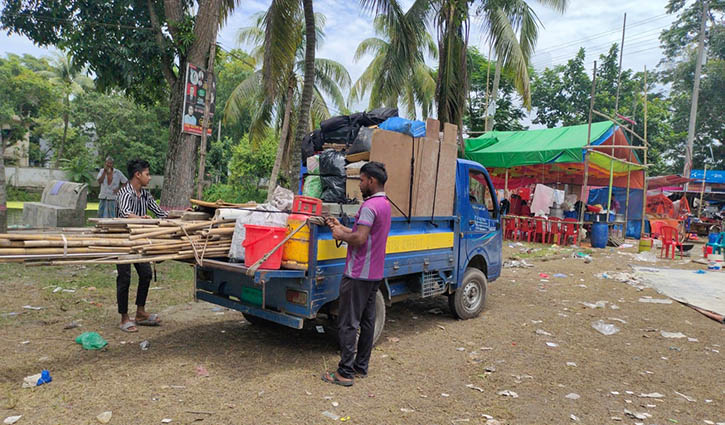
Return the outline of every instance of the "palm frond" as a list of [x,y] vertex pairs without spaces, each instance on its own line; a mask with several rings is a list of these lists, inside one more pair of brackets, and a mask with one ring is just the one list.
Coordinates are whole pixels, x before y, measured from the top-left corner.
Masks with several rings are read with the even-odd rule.
[[289,72],[291,64],[294,64],[298,47],[299,34],[295,31],[290,31],[290,23],[299,22],[298,18],[300,14],[300,0],[272,0],[271,4],[264,16],[265,43],[264,41],[265,51],[262,69],[263,73],[264,91],[268,97],[274,98],[283,84],[283,78]]
[[364,40],[360,42],[357,47],[354,56],[353,60],[356,62],[360,60],[364,56],[368,54],[376,54],[383,53],[388,46],[387,42],[379,38],[373,37]]
[[262,75],[261,71],[256,71],[251,74],[235,87],[225,105],[222,115],[224,124],[234,125],[238,123],[239,118],[243,116],[243,112],[249,109],[250,106],[263,97],[262,84]]

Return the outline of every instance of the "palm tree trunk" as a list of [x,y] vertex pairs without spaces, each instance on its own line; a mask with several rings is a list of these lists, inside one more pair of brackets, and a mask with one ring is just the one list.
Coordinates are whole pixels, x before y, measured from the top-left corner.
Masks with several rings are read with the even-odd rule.
[[294,176],[289,183],[292,190],[296,193],[299,187],[299,172],[301,164],[301,143],[307,131],[309,120],[309,111],[313,93],[314,83],[315,48],[316,44],[315,29],[315,20],[313,6],[313,0],[303,0],[303,4],[305,20],[305,35],[306,39],[305,52],[305,67],[303,87],[297,125],[294,142],[291,147],[292,151],[291,160],[291,169]]
[[5,142],[2,135],[2,129],[0,129],[0,233],[6,233],[7,229],[7,203],[6,182],[5,175],[4,156]]
[[294,79],[290,79],[288,87],[281,133],[276,154],[275,160],[270,178],[268,187],[267,200],[268,203],[272,201],[275,187],[276,188],[282,161],[287,145],[288,135],[290,128],[290,119],[294,90]]
[[[494,79],[490,97],[489,104],[496,104],[497,98],[502,70],[502,61],[497,59]],[[492,131],[494,124],[494,117],[492,116],[486,120],[486,131]],[[488,114],[488,111],[485,112]]]
[[63,117],[64,122],[64,126],[63,135],[60,145],[59,145],[55,163],[55,168],[59,168],[59,164],[62,157],[67,137],[67,133],[69,122],[69,101],[70,103],[69,95],[66,95],[65,104],[65,109]]

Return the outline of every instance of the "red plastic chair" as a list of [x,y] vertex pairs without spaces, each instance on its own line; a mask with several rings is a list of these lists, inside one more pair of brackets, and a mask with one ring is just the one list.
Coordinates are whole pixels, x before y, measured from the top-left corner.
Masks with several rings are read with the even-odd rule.
[[667,258],[669,254],[670,247],[672,247],[672,259],[675,259],[675,253],[677,248],[679,248],[681,257],[683,256],[683,248],[682,244],[679,240],[679,234],[677,228],[670,226],[661,226],[661,239],[662,243],[661,254],[661,258]]
[[505,219],[504,238],[507,239],[514,240],[516,236],[517,226],[517,217],[506,217]]
[[564,227],[561,235],[563,238],[562,245],[567,245],[569,242],[569,238],[572,238],[572,243],[575,243],[578,237],[578,231],[577,220],[573,218],[565,218],[562,223]]
[[562,233],[563,227],[562,219],[557,217],[552,217],[548,219],[550,223],[549,232],[549,238],[548,242],[553,243],[560,244],[561,240]]
[[531,234],[533,230],[529,219],[521,217],[522,218],[517,219],[518,224],[517,225],[517,229],[516,240],[529,240]]
[[537,236],[539,236],[539,241],[545,244],[548,238],[547,233],[547,221],[543,218],[536,218],[532,221],[534,221],[533,232],[530,233],[530,242],[533,238],[533,242],[537,242]]

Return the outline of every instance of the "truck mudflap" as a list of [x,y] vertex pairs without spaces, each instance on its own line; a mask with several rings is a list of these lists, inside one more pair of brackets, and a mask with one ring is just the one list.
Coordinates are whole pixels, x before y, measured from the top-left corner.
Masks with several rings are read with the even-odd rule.
[[205,301],[232,309],[248,314],[259,317],[263,319],[296,329],[302,329],[304,322],[303,318],[275,311],[265,310],[261,308],[250,306],[228,298],[203,291],[196,291],[196,295],[197,299]]

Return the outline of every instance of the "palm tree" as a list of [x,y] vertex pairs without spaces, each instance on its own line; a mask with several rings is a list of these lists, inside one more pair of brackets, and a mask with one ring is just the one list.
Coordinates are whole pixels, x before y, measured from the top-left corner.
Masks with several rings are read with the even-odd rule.
[[85,90],[93,87],[93,80],[84,75],[84,69],[75,62],[71,55],[56,53],[55,57],[52,64],[52,70],[43,73],[61,87],[63,95],[63,135],[60,143],[57,148],[55,167],[57,168],[62,157],[66,142],[69,123],[71,97],[80,94]]
[[372,37],[364,40],[359,44],[353,60],[358,61],[367,54],[373,53],[373,59],[352,87],[350,95],[350,103],[359,102],[369,90],[370,96],[368,110],[381,106],[398,107],[399,102],[405,106],[408,116],[417,118],[416,105],[420,105],[423,120],[432,112],[436,84],[433,70],[425,64],[425,54],[437,59],[437,50],[436,45],[429,33],[423,28],[419,35],[421,43],[416,42],[413,66],[408,68],[409,61],[402,61],[407,71],[397,73],[388,64],[396,61],[399,51],[397,47],[401,46],[400,38],[404,34],[407,23],[411,21],[419,21],[420,17],[413,15],[421,9],[413,7],[399,19],[391,20],[382,15],[375,17],[374,26],[377,37]]
[[[423,11],[417,15],[423,18],[416,24],[411,23],[407,25],[422,27],[431,18],[437,31],[438,49],[438,64],[436,87],[436,103],[438,107],[438,119],[444,122],[450,122],[461,126],[465,106],[468,83],[466,56],[471,15],[470,7],[476,6],[476,11],[483,23],[483,28],[493,46],[502,67],[510,67],[517,73],[516,89],[523,96],[525,105],[530,106],[528,65],[537,35],[540,22],[526,0],[477,0],[472,2],[468,0],[418,0],[413,4]],[[398,0],[361,0],[362,7],[375,13],[393,16],[400,7]],[[536,0],[541,4],[551,7],[558,11],[563,11],[569,0]],[[402,49],[400,61],[410,61],[414,54],[409,50]]]
[[[288,55],[288,50],[280,53],[288,58],[288,62],[281,62],[278,57],[270,58],[266,44],[270,22],[269,11],[255,16],[255,25],[241,29],[238,36],[240,43],[254,45],[251,54],[252,58],[262,63],[262,67],[249,76],[235,88],[225,106],[224,115],[225,122],[234,123],[241,114],[241,110],[252,107],[254,113],[250,127],[250,140],[253,144],[259,141],[268,127],[273,125],[281,133],[274,165],[269,186],[271,190],[275,187],[284,157],[294,152],[291,129],[293,128],[292,117],[303,93],[303,74],[305,67],[305,57],[306,43],[304,34],[306,30],[300,15],[295,19],[290,19],[284,29],[294,45],[293,55]],[[314,64],[314,77],[313,94],[308,112],[316,122],[327,118],[331,115],[324,96],[331,100],[338,110],[345,111],[345,101],[342,95],[342,90],[350,86],[351,80],[349,74],[343,65],[330,59],[316,58]],[[316,38],[320,40],[324,39],[324,16],[317,14],[316,19]],[[296,175],[293,170],[288,175],[292,184]],[[294,170],[294,158],[288,158],[290,167]],[[277,66],[270,70],[269,61],[273,61]],[[310,131],[306,123],[305,132]],[[265,77],[265,71],[270,74]],[[296,23],[290,27],[290,23]]]

